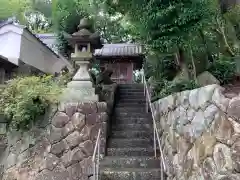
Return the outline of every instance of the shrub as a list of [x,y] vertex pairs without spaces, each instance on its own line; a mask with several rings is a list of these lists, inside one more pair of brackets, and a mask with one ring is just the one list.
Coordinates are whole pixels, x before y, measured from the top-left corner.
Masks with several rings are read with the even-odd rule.
[[53,103],[57,103],[58,97],[61,93],[61,89],[58,83],[54,80],[52,76],[44,76],[42,77],[30,76],[28,77],[18,77],[9,81],[6,87],[3,91],[0,100],[1,109],[4,114],[8,120],[10,126],[14,128],[21,129],[26,129],[30,128],[30,125],[34,123],[37,117],[44,114],[49,105]]
[[142,82],[142,78],[143,74],[142,70],[135,70],[133,73],[133,81],[136,83],[141,83]]
[[221,85],[223,85],[229,83],[234,78],[236,71],[236,63],[232,58],[228,58],[223,56],[220,59],[213,62],[208,69],[209,72],[211,73],[220,81]]
[[187,90],[191,90],[199,87],[195,82],[194,80],[190,81],[186,81],[185,80],[176,82],[170,81],[165,81],[162,89],[158,95],[152,98],[152,102],[156,101],[157,100],[165,97],[174,93],[175,93]]
[[156,55],[154,56],[150,56],[145,65],[145,68],[144,68],[147,79],[151,77],[155,77],[153,78],[158,81],[166,80],[171,81],[176,75],[178,71],[178,68],[176,64],[175,65],[174,56],[172,55],[166,55],[164,56]]
[[68,73],[60,74],[60,76],[58,78],[58,84],[61,86],[65,87],[67,84],[68,83],[71,81],[74,74],[71,72],[66,72]]

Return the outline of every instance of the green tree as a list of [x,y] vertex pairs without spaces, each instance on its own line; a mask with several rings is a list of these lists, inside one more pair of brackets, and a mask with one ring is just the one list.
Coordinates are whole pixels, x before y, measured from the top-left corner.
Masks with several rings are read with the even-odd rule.
[[20,22],[24,22],[25,21],[24,16],[25,11],[29,6],[29,1],[27,0],[1,0],[0,13],[0,20],[4,20],[10,17],[15,16]]
[[52,31],[52,1],[50,0],[29,0],[29,8],[25,10],[25,16],[27,23],[27,27],[28,25],[29,29],[36,33]]
[[51,0],[3,0],[1,1],[0,14],[0,20],[4,20],[10,17],[16,17],[16,19],[21,23],[19,24],[25,25],[31,30],[34,32],[44,32],[48,31],[51,27],[52,23],[51,24],[52,10],[52,4]]
[[124,23],[123,18],[121,14],[113,16],[108,13],[105,8],[105,4],[99,0],[94,1],[82,0],[67,0],[69,1],[61,0],[55,0],[53,3],[53,22],[56,32],[58,32],[60,41],[59,48],[63,53],[69,55],[71,50],[70,46],[67,43],[64,37],[65,33],[71,34],[77,31],[77,27],[81,18],[86,17],[91,18],[94,23],[95,29],[99,32],[101,36],[107,43],[120,42],[127,41],[129,37],[128,38],[128,33],[122,25]]
[[110,12],[114,13],[119,12],[125,15],[134,28],[135,31],[138,31],[138,39],[143,43],[147,45],[149,49],[159,52],[164,53],[172,53],[178,55],[177,61],[182,68],[183,69],[187,68],[186,62],[186,55],[191,47],[192,35],[198,33],[199,31],[210,18],[211,20],[212,12],[211,7],[209,1],[205,0],[198,0],[194,1],[190,0],[180,0],[176,1],[166,0],[163,1],[153,0],[148,1],[144,0],[126,0],[116,1],[108,0],[107,5]]
[[86,1],[76,0],[67,0],[69,1],[63,0],[54,0],[52,8],[53,8],[52,16],[53,22],[53,26],[55,31],[58,35],[59,42],[58,47],[61,53],[65,55],[69,56],[71,52],[71,48],[65,38],[65,33],[71,34],[77,31],[77,25],[78,27],[81,18],[85,16],[89,16],[89,15],[84,7],[81,3]]

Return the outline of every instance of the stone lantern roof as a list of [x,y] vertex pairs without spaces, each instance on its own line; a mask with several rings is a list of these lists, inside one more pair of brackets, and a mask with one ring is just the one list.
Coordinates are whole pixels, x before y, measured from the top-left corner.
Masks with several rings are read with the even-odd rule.
[[79,29],[85,29],[83,28],[87,29],[91,29],[92,27],[92,25],[88,18],[84,18],[80,20],[80,24],[78,26]]
[[93,26],[89,20],[88,18],[84,18],[80,20],[80,24],[78,26],[79,30],[71,35],[67,37],[66,37],[70,43],[71,45],[75,46],[75,44],[86,44],[90,43],[91,44],[91,48],[95,49],[99,49],[102,48],[103,45],[102,45],[99,34],[97,32],[93,32]]

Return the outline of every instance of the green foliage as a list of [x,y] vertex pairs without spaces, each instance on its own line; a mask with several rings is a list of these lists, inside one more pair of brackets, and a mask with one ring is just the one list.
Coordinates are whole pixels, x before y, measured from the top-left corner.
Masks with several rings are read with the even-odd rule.
[[53,4],[53,22],[55,31],[58,33],[59,45],[58,47],[61,52],[69,56],[70,54],[71,48],[65,38],[66,33],[71,34],[77,31],[77,26],[79,25],[80,19],[84,17],[88,17],[92,20],[95,30],[99,32],[101,36],[105,41],[109,43],[126,41],[128,37],[126,32],[122,25],[123,21],[123,17],[120,15],[113,17],[104,10],[103,4],[99,1],[93,1],[90,3],[85,0],[68,0],[70,1],[62,0],[55,0]]
[[74,74],[75,73],[68,72],[67,73],[61,74],[58,80],[58,84],[63,87],[65,87],[67,84],[68,83],[71,81]]
[[[235,69],[233,60],[227,61],[220,58],[223,54],[226,58],[230,57],[233,58],[239,55],[240,50],[239,37],[240,28],[239,23],[240,8],[237,6],[223,15],[218,0],[209,1],[207,0],[181,0],[177,1],[167,0],[163,1],[155,0],[123,0],[119,1],[107,0],[106,2],[108,9],[112,14],[121,13],[125,16],[131,28],[130,34],[135,37],[137,41],[145,44],[147,48],[147,52],[148,56],[153,51],[162,54],[163,58],[157,57],[151,58],[147,58],[147,62],[145,68],[147,78],[153,77],[154,81],[154,95],[158,97],[159,93],[161,97],[170,92],[174,92],[178,89],[183,89],[187,87],[191,88],[195,87],[191,80],[189,83],[185,82],[179,83],[185,85],[179,88],[179,84],[172,84],[171,80],[180,69],[189,74],[191,79],[195,79],[198,74],[206,70],[211,65],[209,69],[223,84],[228,83],[234,75]],[[173,54],[175,58],[166,59],[165,54]],[[165,82],[171,82],[170,85]]]
[[141,70],[135,70],[133,73],[133,82],[136,83],[142,83],[142,76],[143,74]]
[[157,100],[165,97],[172,94],[183,91],[187,90],[191,90],[200,87],[195,83],[196,82],[192,80],[190,81],[183,81],[185,80],[176,82],[170,81],[165,81],[161,91],[160,91],[158,95],[153,97],[152,100],[152,101],[156,101]]
[[169,80],[169,81],[173,79],[175,76],[178,70],[178,68],[174,60],[174,56],[170,54],[168,55],[163,55],[156,54],[152,55],[149,55],[147,58],[147,62],[145,70],[148,77],[152,77],[151,76],[155,79]]
[[123,26],[124,20],[123,22],[123,17],[121,14],[113,17],[107,12],[105,10],[104,4],[99,0],[91,1],[91,2],[84,0],[53,0],[53,23],[55,31],[59,34],[59,49],[65,54],[69,56],[69,49],[71,49],[64,37],[64,33],[72,34],[77,31],[77,27],[81,18],[85,17],[89,17],[94,22],[95,30],[99,32],[102,38],[108,43],[118,42],[122,42],[128,40],[128,34]]
[[151,78],[151,85],[154,91],[154,92],[153,96],[158,95],[158,94],[162,89],[164,86],[164,82],[173,80],[176,75],[178,71],[178,68],[176,64],[175,63],[173,55],[162,55],[156,54],[154,53],[153,55],[149,55],[147,56],[147,60],[144,68],[145,72],[145,75],[147,79]]
[[2,111],[9,121],[10,126],[19,129],[28,129],[36,120],[37,116],[44,114],[46,109],[50,104],[57,103],[58,97],[61,93],[61,89],[57,82],[55,82],[52,76],[47,76],[41,77],[31,76],[29,77],[18,77],[9,81],[6,87],[3,91],[1,95],[2,95],[0,101]]
[[166,0],[167,1],[152,0],[148,1],[144,0],[122,0],[117,2],[110,0],[108,0],[107,3],[111,8],[110,10],[114,9],[115,11],[120,12],[126,15],[131,23],[134,24],[136,30],[138,30],[142,41],[154,49],[161,52],[171,52],[175,51],[178,46],[183,46],[186,40],[190,39],[189,33],[194,31],[204,23],[206,19],[210,18],[211,12],[209,9],[209,1],[205,0],[198,0],[194,1],[190,0],[182,0],[178,1]]
[[222,56],[219,60],[214,61],[210,66],[208,70],[211,73],[220,81],[221,85],[223,85],[229,83],[234,78],[236,71],[236,63],[233,58],[230,58]]
[[27,7],[28,9],[29,5],[29,1],[27,0],[1,0],[0,4],[0,20],[4,20],[10,17],[14,16],[19,20],[22,22],[24,22],[24,14]]
[[50,0],[28,0],[29,2],[29,8],[25,10],[25,18],[27,21],[27,25],[29,29],[35,33],[42,33],[51,32],[52,28],[52,1]]
[[53,21],[55,29],[60,32],[64,31],[70,34],[74,33],[77,29],[77,27],[79,23],[81,18],[88,15],[88,13],[80,6],[81,7],[78,6],[80,1],[74,0],[64,1],[66,0],[55,0],[53,10]]
[[67,0],[69,1],[63,0],[54,0],[53,3],[53,9],[52,16],[54,29],[58,35],[58,42],[59,40],[58,48],[62,54],[69,56],[70,56],[71,46],[70,46],[65,38],[66,33],[71,34],[72,34],[77,31],[77,26],[79,25],[80,19],[84,17],[84,16],[88,16],[88,14],[84,8],[85,7],[82,7],[80,2],[83,2],[80,0]]
[[31,2],[31,6],[34,11],[42,13],[46,18],[51,18],[52,16],[52,0],[30,0]]
[[234,29],[235,33],[230,32],[233,34],[237,36],[238,40],[240,40],[240,22],[239,24],[240,20],[240,5],[236,5],[235,7],[231,9],[226,13],[225,12],[224,16],[231,24]]
[[51,28],[52,22],[51,24],[52,10],[52,4],[51,0],[1,0],[0,13],[0,20],[5,20],[11,17],[16,17],[16,20],[22,25],[26,25],[29,29],[35,33],[44,32],[48,32]]

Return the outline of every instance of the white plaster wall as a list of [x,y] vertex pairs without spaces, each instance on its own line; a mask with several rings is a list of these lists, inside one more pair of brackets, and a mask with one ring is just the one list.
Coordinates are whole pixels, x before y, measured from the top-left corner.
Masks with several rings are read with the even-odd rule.
[[71,64],[65,59],[60,58],[44,45],[32,34],[22,26],[18,25],[10,24],[0,28],[0,55],[1,55],[9,59],[9,61],[17,65],[19,64],[19,60],[42,71],[43,72],[53,74],[56,72],[60,72],[61,69],[65,66],[71,67]]
[[53,36],[50,36],[46,38],[40,38],[41,41],[52,49],[55,53],[59,54],[58,50],[56,46],[57,44],[57,40],[56,36],[52,35]]
[[65,61],[60,60],[58,61],[55,63],[54,62],[53,69],[58,70],[57,72],[60,72],[63,67],[67,66],[71,72],[72,67],[70,66],[66,63],[63,62]]
[[45,44],[52,49],[55,53],[59,55],[60,61],[58,61],[54,64],[54,68],[59,69],[60,69],[64,66],[67,66],[70,71],[74,70],[73,69],[73,67],[71,63],[64,57],[58,52],[57,45],[57,37],[53,34],[38,34],[39,39]]
[[0,31],[0,55],[1,55],[8,58],[8,60],[14,64],[18,65],[18,60],[20,56],[20,52],[21,38],[21,34],[18,34],[14,32],[10,31],[11,32],[2,32],[2,35]]
[[[37,68],[42,71],[46,73],[50,73],[53,74],[60,71],[62,67],[64,67],[65,64],[60,62],[60,59],[54,54],[46,47],[43,45],[28,32],[26,31],[24,31],[22,35],[21,48],[20,59],[25,63],[32,66]],[[54,65],[57,63],[61,65],[58,66]]]

